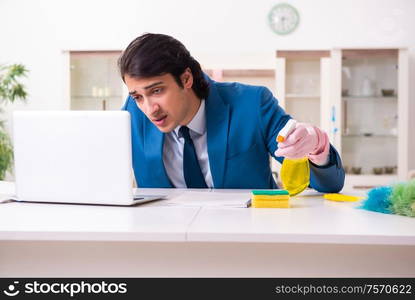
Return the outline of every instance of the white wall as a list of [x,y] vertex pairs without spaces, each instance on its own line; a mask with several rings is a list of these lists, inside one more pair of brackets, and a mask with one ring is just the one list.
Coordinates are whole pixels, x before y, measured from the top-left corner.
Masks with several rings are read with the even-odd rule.
[[[8,111],[15,109],[64,109],[63,90],[63,67],[62,50],[75,49],[90,49],[94,50],[123,49],[134,38],[144,32],[156,32],[170,34],[182,41],[202,65],[212,68],[218,67],[231,68],[274,68],[274,54],[276,49],[320,49],[336,47],[410,47],[410,83],[415,79],[415,0],[285,0],[298,8],[300,15],[300,27],[289,36],[277,36],[267,26],[267,15],[271,7],[281,1],[275,0],[249,1],[225,0],[196,1],[186,0],[165,1],[159,0],[144,1],[130,0],[91,1],[85,0],[40,0],[36,1],[24,0],[0,0],[0,63],[24,63],[30,70],[27,86],[30,94],[27,105],[18,104],[8,107]],[[415,112],[415,84],[410,90],[411,112]],[[412,132],[410,151],[415,154],[415,138]],[[415,168],[415,156],[410,163],[410,168]],[[415,129],[415,118],[412,116],[411,127]],[[7,119],[11,115],[6,113]]]

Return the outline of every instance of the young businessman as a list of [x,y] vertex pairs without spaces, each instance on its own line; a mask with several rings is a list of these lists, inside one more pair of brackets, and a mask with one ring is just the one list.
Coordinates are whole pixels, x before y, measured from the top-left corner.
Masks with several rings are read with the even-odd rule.
[[337,192],[342,189],[344,182],[344,172],[338,152],[330,144],[326,133],[309,124],[299,123],[284,142],[277,143],[276,138],[279,131],[291,117],[280,106],[269,90],[265,87],[244,85],[239,83],[222,83],[213,81],[203,73],[199,64],[179,41],[169,36],[161,34],[144,34],[131,42],[119,59],[120,72],[130,94],[123,108],[131,113],[133,167],[138,187],[239,188],[278,188],[272,177],[269,162],[269,154],[282,163],[283,157],[292,158],[308,157],[310,162],[310,187],[322,192]]

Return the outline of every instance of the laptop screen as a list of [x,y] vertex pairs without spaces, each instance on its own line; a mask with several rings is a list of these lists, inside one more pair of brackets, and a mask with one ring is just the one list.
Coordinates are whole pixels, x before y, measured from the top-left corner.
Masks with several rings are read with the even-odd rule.
[[16,192],[19,199],[27,201],[91,203],[108,203],[121,204],[132,200],[131,144],[130,123],[130,116],[128,112],[122,111],[23,111],[13,113],[13,132],[15,163]]

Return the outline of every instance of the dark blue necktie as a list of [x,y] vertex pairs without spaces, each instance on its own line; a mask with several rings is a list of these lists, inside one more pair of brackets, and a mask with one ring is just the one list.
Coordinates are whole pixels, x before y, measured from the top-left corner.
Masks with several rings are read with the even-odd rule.
[[207,188],[197,157],[194,145],[189,133],[189,128],[185,126],[182,126],[179,131],[185,140],[183,155],[183,164],[184,176],[187,188]]

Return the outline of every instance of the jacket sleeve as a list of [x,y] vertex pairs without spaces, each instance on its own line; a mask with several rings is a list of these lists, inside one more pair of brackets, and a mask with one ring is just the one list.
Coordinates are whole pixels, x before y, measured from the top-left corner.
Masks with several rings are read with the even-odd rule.
[[316,190],[323,193],[337,193],[343,188],[345,179],[345,174],[340,157],[334,146],[330,145],[329,161],[327,165],[323,166],[319,166],[309,161],[310,167],[310,186]]
[[[274,154],[278,146],[276,139],[278,133],[284,126],[288,120],[293,118],[283,110],[279,105],[277,100],[268,89],[264,87],[261,90],[259,116],[259,121],[264,142],[267,144],[267,148],[271,156],[282,163],[284,159],[283,157],[276,157]],[[342,165],[341,159],[335,148],[331,144],[330,146],[329,163],[324,166],[318,166],[310,162],[310,187],[320,192],[327,193],[333,193],[338,192],[344,187],[345,174]]]

